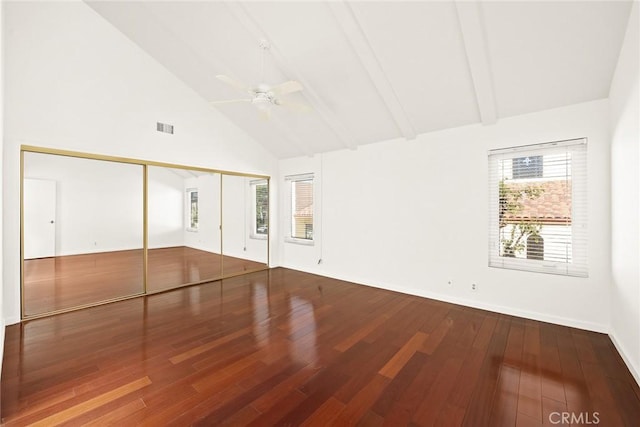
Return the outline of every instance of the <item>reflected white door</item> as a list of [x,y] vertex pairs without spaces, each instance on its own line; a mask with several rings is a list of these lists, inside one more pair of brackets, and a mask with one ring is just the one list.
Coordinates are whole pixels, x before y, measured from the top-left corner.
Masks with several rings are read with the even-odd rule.
[[25,179],[23,192],[24,222],[24,259],[51,257],[55,256],[55,234],[56,226],[55,222],[56,204],[56,182],[51,180],[29,179]]

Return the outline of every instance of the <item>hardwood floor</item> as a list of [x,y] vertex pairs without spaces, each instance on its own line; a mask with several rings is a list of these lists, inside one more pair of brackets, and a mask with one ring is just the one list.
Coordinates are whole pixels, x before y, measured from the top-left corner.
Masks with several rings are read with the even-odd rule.
[[6,425],[83,425],[216,426],[220,425],[293,426],[361,425],[518,426],[562,425],[563,412],[573,417],[574,425],[636,426],[640,417],[640,390],[606,335],[483,311],[279,268],[26,322],[7,327],[2,378],[2,418]]
[[[143,293],[143,257],[142,250],[129,250],[90,254],[86,254],[27,260],[24,264],[24,306],[26,316],[41,314],[132,295]],[[173,288],[184,284],[220,278],[265,268],[266,264],[185,247],[151,249],[148,252],[148,291],[153,292]]]
[[143,293],[143,271],[142,250],[129,250],[94,254],[86,254],[24,260],[24,281],[23,294],[25,315],[35,315],[130,295]]
[[244,259],[209,252],[187,247],[172,247],[168,248],[150,249],[148,253],[148,288],[150,292],[168,289],[184,284],[198,282],[205,280],[216,280],[224,276],[232,276],[266,268],[266,264]]

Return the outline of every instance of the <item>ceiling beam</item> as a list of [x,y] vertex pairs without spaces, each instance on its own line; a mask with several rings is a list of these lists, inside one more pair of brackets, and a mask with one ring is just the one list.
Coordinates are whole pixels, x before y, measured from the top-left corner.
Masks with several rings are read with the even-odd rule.
[[489,125],[496,123],[497,119],[497,111],[493,81],[493,77],[489,59],[489,55],[479,2],[464,0],[456,0],[455,4],[465,47],[466,54],[475,91],[476,98],[482,124]]
[[328,5],[351,47],[363,66],[379,95],[385,104],[396,125],[403,136],[407,139],[414,139],[416,136],[416,132],[394,90],[354,13],[350,6],[346,2],[328,1]]
[[342,143],[345,148],[354,149],[357,147],[357,143],[346,128],[332,111],[321,99],[309,84],[285,57],[275,43],[271,40],[246,8],[239,2],[227,0],[225,3],[228,8],[245,29],[258,41],[263,39],[268,41],[270,45],[270,53],[281,70],[288,78],[299,81],[303,85],[304,89],[302,93],[313,108],[321,117]]

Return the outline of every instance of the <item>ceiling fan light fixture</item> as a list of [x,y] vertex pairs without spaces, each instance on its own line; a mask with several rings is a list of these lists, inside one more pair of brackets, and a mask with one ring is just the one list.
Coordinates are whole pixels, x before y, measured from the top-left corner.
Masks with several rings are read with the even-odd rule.
[[272,99],[266,94],[262,93],[257,93],[251,102],[254,105],[260,110],[269,109],[273,103]]
[[221,74],[216,76],[216,78],[226,84],[249,94],[252,98],[217,101],[211,102],[214,104],[221,104],[237,102],[250,102],[262,113],[267,117],[273,106],[285,106],[288,108],[294,107],[301,111],[306,111],[309,109],[296,103],[283,102],[282,96],[293,93],[303,91],[303,86],[297,81],[291,80],[275,85],[268,84],[264,82],[264,57],[269,48],[269,43],[265,40],[260,40],[260,46],[262,51],[261,60],[261,65],[260,80],[257,85],[252,86],[248,86],[234,78]]

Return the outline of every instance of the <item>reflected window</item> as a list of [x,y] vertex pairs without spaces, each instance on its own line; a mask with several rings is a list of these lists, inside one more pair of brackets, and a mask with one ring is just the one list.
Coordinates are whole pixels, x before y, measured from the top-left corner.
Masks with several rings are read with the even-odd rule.
[[251,237],[256,238],[264,238],[268,235],[269,193],[267,180],[257,180],[250,183],[251,187],[252,203],[253,210],[251,230]]
[[198,189],[187,189],[188,223],[188,227],[187,227],[189,231],[198,231]]
[[292,241],[302,241],[313,242],[313,213],[314,209],[313,186],[313,174],[304,175],[290,176],[286,178],[289,184],[289,201],[290,201],[288,238]]

